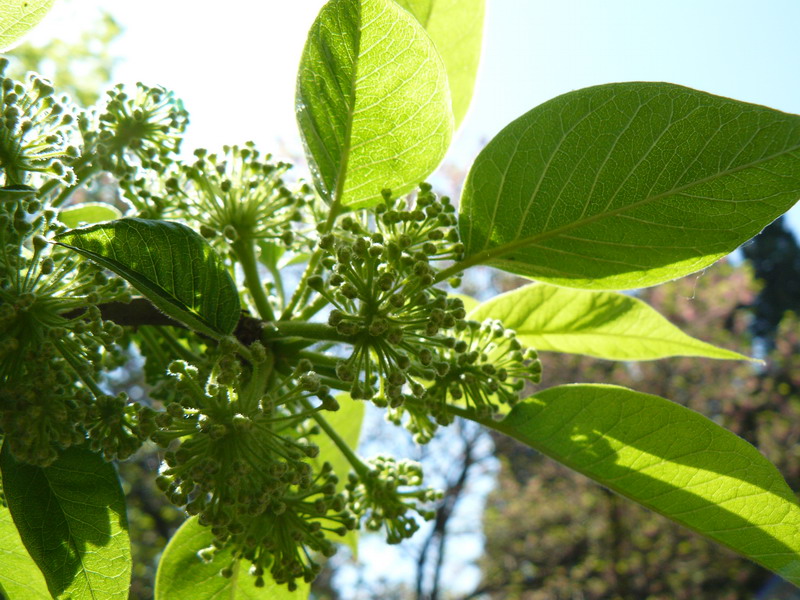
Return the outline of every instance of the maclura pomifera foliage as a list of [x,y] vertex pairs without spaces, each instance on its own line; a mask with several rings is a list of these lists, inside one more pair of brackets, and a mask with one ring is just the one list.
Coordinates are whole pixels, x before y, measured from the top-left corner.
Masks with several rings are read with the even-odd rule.
[[[156,444],[164,460],[155,481],[168,499],[191,516],[163,553],[156,584],[157,599],[264,587],[271,598],[305,590],[340,540],[352,544],[358,527],[384,532],[389,543],[400,543],[430,517],[439,494],[425,485],[419,464],[388,456],[361,458],[356,450],[363,403],[371,402],[423,444],[459,416],[507,433],[617,491],[750,557],[795,582],[800,581],[800,507],[779,474],[752,446],[694,412],[660,398],[609,385],[565,385],[530,394],[542,375],[535,348],[625,360],[646,360],[682,355],[741,360],[746,357],[685,336],[635,297],[610,291],[653,285],[700,269],[732,250],[790,207],[800,195],[800,117],[667,84],[610,84],[562,95],[510,123],[475,160],[458,204],[423,182],[441,160],[475,81],[452,69],[452,48],[439,30],[430,38],[410,3],[387,0],[333,0],[324,6],[310,31],[298,74],[297,111],[311,173],[309,184],[250,142],[181,156],[178,149],[189,118],[179,99],[160,87],[113,88],[98,106],[82,112],[35,74],[24,81],[0,79],[0,168],[4,177],[0,197],[0,424],[4,535],[24,567],[34,570],[45,597],[124,597],[131,568],[122,493],[110,462],[128,459],[145,444]],[[451,293],[468,266],[492,265],[538,281],[481,304]],[[109,391],[109,374],[137,353],[144,356],[147,393],[140,401]],[[80,200],[98,176],[116,179],[124,209]],[[0,586],[15,599],[15,582],[0,564]],[[477,57],[480,30],[464,42]],[[478,1],[440,10],[475,10]]]

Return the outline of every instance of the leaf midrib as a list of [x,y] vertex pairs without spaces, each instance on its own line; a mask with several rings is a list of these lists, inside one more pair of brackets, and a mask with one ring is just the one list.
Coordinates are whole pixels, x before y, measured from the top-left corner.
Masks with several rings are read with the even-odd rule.
[[780,157],[800,150],[800,143],[789,148],[754,161],[700,179],[613,210],[597,214],[587,218],[578,220],[555,229],[488,249],[483,249],[461,263],[463,267],[469,266],[486,262],[524,247],[534,245],[557,236],[563,233],[604,219],[613,217],[626,212],[680,193],[696,186],[752,168]]
[[[51,497],[55,498],[55,503],[67,527],[69,537],[68,542],[72,551],[77,555],[80,562],[81,573],[93,600],[97,598],[94,591],[91,580],[88,574],[88,570],[84,563],[83,554],[79,551],[75,541],[75,537],[72,532],[72,527],[69,519],[60,502],[62,499],[57,493],[48,475],[47,469],[41,469],[44,478],[47,482]],[[70,587],[68,584],[67,589]]]

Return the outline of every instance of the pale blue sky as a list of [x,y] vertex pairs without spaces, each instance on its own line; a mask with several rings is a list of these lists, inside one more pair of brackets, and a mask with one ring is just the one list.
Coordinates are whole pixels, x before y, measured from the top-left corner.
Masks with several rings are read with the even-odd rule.
[[[487,21],[483,61],[475,99],[460,136],[455,140],[452,155],[463,163],[477,151],[480,141],[494,135],[508,122],[547,99],[570,90],[606,82],[634,80],[668,81],[800,114],[800,86],[797,63],[800,58],[800,0],[761,0],[759,9],[751,0],[566,0],[557,1],[487,0]],[[253,139],[266,148],[278,137],[292,150],[301,148],[293,116],[294,75],[306,32],[323,0],[225,0],[140,0],[133,2],[81,0],[63,5],[63,15],[56,14],[38,35],[63,34],[60,18],[70,17],[86,24],[98,5],[112,11],[128,31],[116,49],[126,57],[117,75],[124,80],[157,83],[174,89],[184,100],[193,117],[188,144],[213,146]]]

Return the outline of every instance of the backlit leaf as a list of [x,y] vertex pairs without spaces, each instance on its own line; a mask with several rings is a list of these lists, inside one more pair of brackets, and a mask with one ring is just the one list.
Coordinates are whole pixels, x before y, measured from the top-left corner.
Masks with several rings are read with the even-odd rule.
[[59,212],[58,218],[62,223],[71,228],[75,228],[82,225],[98,223],[104,221],[119,219],[122,215],[118,209],[112,205],[106,203],[92,202],[71,206]]
[[25,548],[19,536],[17,528],[12,519],[9,510],[0,503],[0,598],[4,596],[10,600],[21,598],[33,600],[50,600],[51,596],[41,572]]
[[649,286],[699,270],[735,249],[792,206],[800,196],[800,117],[665,83],[626,83],[597,86],[562,95],[528,112],[501,131],[480,154],[471,169],[462,195],[460,228],[470,264],[488,264],[535,279],[572,287],[599,289],[625,289]]
[[43,468],[17,462],[4,444],[0,457],[4,492],[11,515],[29,555],[38,566],[53,598],[77,600],[102,598],[128,600],[131,572],[131,557],[124,496],[114,467],[99,456],[83,448],[66,449],[52,465]]
[[0,51],[5,51],[17,44],[26,33],[39,23],[51,8],[55,0],[3,0],[0,4]]
[[163,312],[191,328],[216,338],[232,333],[239,321],[240,307],[237,289],[220,258],[202,237],[186,226],[172,222],[128,218],[72,230],[57,236],[57,241],[114,272],[126,280]]
[[800,504],[776,468],[753,446],[700,414],[662,398],[614,386],[581,384],[562,386],[542,391],[518,404],[502,422],[483,422],[488,426],[507,434],[615,491],[748,557],[795,584],[800,584]]
[[211,546],[214,538],[209,528],[199,525],[195,516],[185,522],[172,537],[160,559],[155,586],[155,600],[218,600],[224,598],[228,600],[307,600],[310,586],[301,579],[297,581],[298,589],[291,593],[285,584],[279,585],[270,580],[269,573],[265,574],[265,586],[260,588],[255,585],[256,578],[249,573],[250,564],[245,560],[239,560],[234,564],[233,577],[227,578],[220,576],[220,571],[230,565],[233,559],[229,550],[217,551],[212,561],[204,561],[197,552]]
[[516,331],[518,339],[524,344],[537,350],[580,354],[613,360],[649,360],[675,356],[698,356],[721,359],[747,360],[746,356],[705,343],[684,333],[643,301],[628,295],[612,292],[598,292],[563,288],[542,283],[534,283],[495,297],[481,304],[467,316],[471,319],[481,321],[487,318],[499,319],[503,325]]
[[435,169],[445,154],[453,131],[453,119],[445,66],[422,26],[392,0],[332,0],[325,5],[311,28],[302,57],[297,81],[296,108],[298,122],[317,189],[326,201],[352,207],[370,206],[379,203],[381,189],[390,188],[397,194],[407,192]]
[[409,11],[422,24],[433,41],[446,66],[456,127],[462,122],[471,101],[480,60],[485,9],[485,0],[395,0]]

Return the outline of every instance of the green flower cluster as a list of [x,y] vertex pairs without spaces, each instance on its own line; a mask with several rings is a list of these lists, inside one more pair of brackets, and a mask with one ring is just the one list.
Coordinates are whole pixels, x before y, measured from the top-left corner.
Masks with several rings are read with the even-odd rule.
[[70,127],[74,120],[69,101],[65,98],[58,100],[54,97],[54,89],[49,83],[32,73],[24,84],[3,76],[8,64],[7,58],[0,58],[0,156],[0,168],[4,172],[5,186],[18,188],[29,184],[29,174],[35,173],[70,184],[76,180],[69,164],[80,155],[78,149],[69,143],[72,136]]
[[293,242],[292,223],[302,220],[302,209],[307,201],[309,191],[306,187],[296,191],[290,190],[283,178],[291,165],[284,162],[272,162],[270,155],[262,156],[251,141],[242,146],[224,146],[222,156],[200,149],[195,151],[196,161],[192,164],[179,164],[178,175],[167,180],[167,190],[173,193],[178,201],[180,214],[189,221],[199,222],[203,235],[212,239],[221,233],[228,241],[262,239],[280,240],[287,247]]
[[329,389],[322,385],[314,372],[296,370],[293,377],[284,380],[280,389],[264,392],[267,357],[262,346],[257,342],[250,347],[255,359],[252,369],[242,369],[232,354],[223,354],[205,384],[197,369],[179,360],[170,364],[170,371],[177,379],[182,402],[174,402],[156,417],[157,430],[151,437],[168,450],[157,483],[171,501],[210,527],[216,538],[215,547],[231,549],[233,556],[251,561],[257,585],[263,585],[263,573],[268,569],[275,581],[295,587],[294,579],[313,580],[320,568],[312,555],[330,556],[336,550],[328,535],[343,535],[358,523],[346,508],[344,496],[337,491],[337,478],[327,462],[316,473],[310,461],[319,454],[319,448],[310,439],[319,432],[308,420],[313,410],[304,409],[304,401],[316,396],[324,406],[335,407]]
[[351,473],[346,488],[348,495],[348,505],[360,519],[365,519],[366,528],[371,531],[377,531],[382,527],[386,530],[388,544],[396,544],[413,535],[419,529],[419,523],[411,513],[416,512],[425,520],[434,518],[434,512],[421,506],[439,500],[442,496],[441,492],[428,488],[419,487],[423,481],[422,467],[418,463],[408,460],[397,461],[391,456],[378,456],[367,462],[367,473],[361,476]]
[[59,449],[84,443],[110,460],[130,457],[154,429],[154,410],[130,402],[126,394],[107,394],[104,384],[105,373],[124,364],[126,357],[120,345],[125,333],[121,326],[102,317],[100,305],[130,301],[132,296],[126,282],[89,263],[81,261],[73,252],[52,242],[54,234],[64,230],[53,207],[65,202],[76,185],[86,183],[101,169],[111,169],[119,176],[133,171],[127,149],[140,154],[140,166],[153,165],[178,147],[175,132],[185,124],[185,113],[173,107],[170,95],[140,85],[137,97],[129,100],[118,87],[94,130],[86,114],[77,119],[85,144],[83,155],[68,143],[75,135],[73,110],[65,99],[55,100],[51,85],[32,74],[24,84],[1,76],[8,61],[0,60],[0,100],[4,109],[0,130],[0,169],[7,185],[0,192],[0,354],[0,431],[14,456],[26,462],[46,466],[57,458]]
[[104,110],[85,113],[79,116],[78,123],[83,140],[84,153],[94,172],[108,171],[121,180],[132,178],[138,174],[140,168],[162,173],[173,161],[172,157],[179,149],[183,133],[188,122],[188,114],[178,99],[173,94],[160,87],[150,87],[138,82],[135,93],[131,96],[121,84],[108,91]]
[[514,404],[526,381],[538,382],[541,368],[534,351],[525,351],[511,332],[496,323],[482,325],[467,321],[463,302],[433,285],[436,279],[435,261],[456,260],[464,253],[455,228],[454,208],[446,197],[438,198],[427,183],[421,185],[414,204],[403,208],[385,191],[383,204],[377,206],[374,224],[347,216],[341,222],[344,233],[324,235],[318,245],[328,255],[322,262],[330,270],[327,279],[319,275],[309,278],[309,285],[333,307],[327,322],[339,335],[350,339],[354,350],[336,366],[336,376],[347,385],[353,399],[370,399],[380,407],[390,407],[389,417],[398,424],[404,422],[420,442],[428,441],[439,425],[453,421],[446,409],[447,401],[462,401],[486,416],[496,413],[500,404]]

